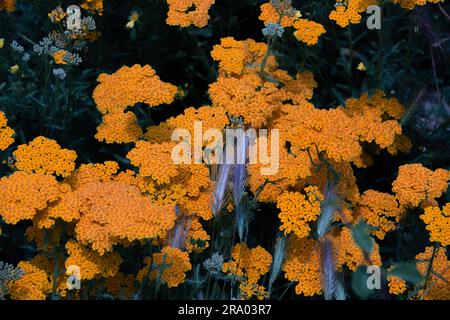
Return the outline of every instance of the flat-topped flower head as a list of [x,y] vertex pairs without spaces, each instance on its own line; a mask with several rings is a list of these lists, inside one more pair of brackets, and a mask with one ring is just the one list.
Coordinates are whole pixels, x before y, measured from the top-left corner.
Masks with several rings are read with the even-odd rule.
[[397,199],[402,206],[409,207],[416,207],[420,205],[426,206],[429,204],[436,205],[435,199],[441,196],[448,189],[448,182],[450,179],[450,171],[443,169],[438,169],[434,171],[427,168],[420,164],[409,164],[400,166],[398,176],[392,185]]
[[40,136],[39,136],[28,144],[20,145],[17,150],[13,153],[16,159],[15,165],[18,170],[30,173],[54,174],[58,176],[67,177],[75,168],[75,162],[77,155],[75,151],[61,148],[56,141]]
[[11,128],[7,126],[7,119],[4,113],[0,111],[0,151],[7,149],[14,141],[13,134],[14,136],[14,130]]
[[172,103],[178,91],[177,87],[171,84],[161,81],[152,67],[148,65],[142,66],[137,64],[131,67],[124,66],[111,75],[103,73],[99,75],[98,79],[99,83],[93,93],[93,97],[98,109],[103,115],[103,122],[98,128],[96,138],[111,143],[115,142],[120,143],[136,141],[142,134],[142,129],[138,126],[136,116],[130,111],[125,112],[128,107],[132,107],[138,103],[143,103],[153,107],[163,104],[168,104]]
[[5,222],[11,224],[15,224],[22,220],[32,220],[38,212],[45,209],[49,204],[57,200],[60,196],[61,188],[56,179],[50,175],[28,173],[18,171],[7,177],[0,178],[0,197],[3,201],[0,201],[0,215]]
[[205,27],[208,23],[209,17],[209,10],[211,6],[215,3],[215,0],[167,0],[167,2],[169,9],[167,16],[166,23],[169,25],[184,27],[189,27],[187,26],[193,25],[199,28]]
[[433,241],[439,242],[442,246],[446,246],[450,245],[450,203],[447,203],[442,209],[442,210],[438,207],[429,207],[425,208],[424,213],[419,217],[424,221],[426,225],[426,229],[430,232],[430,241],[435,242]]

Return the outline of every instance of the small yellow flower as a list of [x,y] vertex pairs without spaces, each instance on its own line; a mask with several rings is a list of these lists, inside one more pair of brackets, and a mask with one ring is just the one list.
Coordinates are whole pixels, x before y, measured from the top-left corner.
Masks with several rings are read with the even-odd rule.
[[0,38],[0,49],[3,48],[5,41],[5,39],[4,38]]
[[302,13],[298,10],[296,10],[295,13],[295,17],[297,18],[301,18],[302,17]]
[[17,65],[13,65],[15,66],[10,67],[9,71],[13,74],[16,74],[19,70],[19,66]]
[[54,62],[57,64],[67,64],[67,60],[66,62],[65,58],[68,52],[65,50],[57,50],[53,55]]
[[367,68],[363,62],[360,62],[357,67],[358,70],[362,71],[366,71],[367,69]]
[[132,11],[129,17],[129,20],[127,24],[126,23],[126,28],[129,29],[135,28],[134,27],[136,22],[138,21],[140,16],[138,12],[136,11]]
[[57,23],[62,21],[67,15],[61,7],[62,6],[58,6],[48,14],[48,16],[53,23]]

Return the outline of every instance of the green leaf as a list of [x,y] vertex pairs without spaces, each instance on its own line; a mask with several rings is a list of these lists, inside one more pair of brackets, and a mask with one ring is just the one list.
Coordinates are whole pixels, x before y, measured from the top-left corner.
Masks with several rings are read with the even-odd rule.
[[98,295],[97,294],[97,299],[100,300],[115,300],[115,298],[110,294],[106,293],[102,293]]
[[394,276],[396,276],[404,280],[413,284],[418,284],[422,282],[423,278],[422,274],[418,271],[415,263],[411,262],[402,262],[394,265],[389,273],[389,275]]
[[369,298],[369,297],[373,292],[373,290],[370,290],[367,285],[367,280],[370,275],[366,273],[366,267],[360,267],[352,274],[351,283],[351,285],[352,289],[357,296],[361,299],[365,300]]
[[200,37],[210,38],[213,34],[212,30],[213,29],[205,27],[207,28],[197,29],[193,31],[192,32],[196,35]]
[[373,237],[369,235],[370,226],[365,222],[361,220],[356,226],[352,228],[352,236],[357,245],[363,250],[363,252],[369,256],[371,255],[374,245],[374,241]]

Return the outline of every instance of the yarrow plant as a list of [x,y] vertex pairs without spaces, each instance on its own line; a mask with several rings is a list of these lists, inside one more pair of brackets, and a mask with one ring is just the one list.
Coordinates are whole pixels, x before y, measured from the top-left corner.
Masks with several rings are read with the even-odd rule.
[[[137,299],[230,299],[253,300],[278,299],[409,299],[450,300],[450,188],[450,101],[448,58],[450,49],[449,11],[443,0],[415,1],[392,0],[304,1],[279,0],[238,1],[232,6],[221,0],[114,1],[92,0],[45,2],[0,0],[0,85],[0,299],[30,300]],[[379,7],[382,21],[380,30],[369,28],[367,8]],[[378,270],[379,285],[368,287],[369,269]],[[79,25],[73,29],[70,5],[79,9]]]

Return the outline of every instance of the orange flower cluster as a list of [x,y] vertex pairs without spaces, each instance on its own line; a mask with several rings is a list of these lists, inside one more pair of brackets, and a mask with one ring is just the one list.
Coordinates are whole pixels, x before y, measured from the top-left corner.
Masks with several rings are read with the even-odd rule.
[[[283,109],[284,114],[277,120],[276,125],[281,128],[281,136],[300,150],[306,150],[316,145],[319,151],[326,152],[329,157],[337,161],[359,161],[362,149],[358,140],[358,128],[355,121],[345,114],[345,112],[341,109],[320,110],[309,104],[304,104],[298,107],[296,106],[288,106]],[[296,118],[296,122],[292,121]]]
[[[310,176],[311,174],[312,165],[307,153],[302,151],[294,153],[282,148],[280,151],[280,159],[279,157],[280,167],[278,173],[271,177],[270,179],[278,182],[267,184],[259,195],[258,200],[262,202],[277,202],[279,196],[288,190],[292,189],[291,187],[296,186],[296,188],[301,180],[306,183],[304,179]],[[250,175],[249,180],[250,189],[254,192],[262,185],[263,185],[268,177],[261,175],[260,171],[261,165],[259,164],[254,165],[249,165],[248,170]],[[268,146],[271,142],[271,138],[269,137]],[[316,184],[314,181],[307,184]]]
[[69,52],[65,50],[57,50],[53,55],[54,63],[63,65],[67,64],[67,60],[66,62],[65,58]]
[[65,195],[58,204],[49,210],[49,216],[53,218],[60,218],[68,222],[79,218],[75,230],[77,238],[82,244],[89,245],[102,255],[106,252],[112,250],[113,245],[121,241],[130,241],[146,239],[164,235],[166,231],[172,227],[175,219],[175,210],[173,206],[166,206],[153,203],[150,198],[144,196],[138,188],[118,181],[88,183]]
[[[273,118],[269,120],[270,128],[280,129],[280,169],[277,173],[270,178],[278,183],[266,185],[259,197],[259,201],[267,201],[274,202],[283,191],[295,191],[308,184],[323,187],[330,173],[329,169],[323,167],[312,175],[312,169],[320,164],[322,157],[341,175],[336,187],[338,195],[351,201],[358,201],[359,193],[350,163],[360,167],[365,167],[372,163],[371,155],[362,147],[368,143],[386,149],[390,152],[407,151],[403,144],[395,144],[398,140],[402,138],[400,125],[398,120],[404,112],[404,107],[395,99],[386,97],[381,91],[376,91],[371,98],[365,93],[358,99],[348,99],[345,107],[339,107],[335,109],[318,109],[304,99],[297,101],[298,105],[282,104],[274,114]],[[261,176],[259,172],[260,165],[249,165],[250,177],[249,183],[252,190],[256,191],[264,182],[267,177]]]
[[389,276],[387,277],[388,281],[389,293],[394,295],[398,295],[402,294],[407,290],[407,286],[405,281],[402,279],[398,277],[394,276]]
[[384,239],[386,233],[396,229],[395,223],[399,222],[404,212],[404,208],[400,207],[395,197],[389,194],[379,192],[372,190],[367,190],[361,197],[356,212],[359,216],[365,219],[369,225],[370,225],[378,229],[371,232],[380,239]]
[[13,136],[14,134],[14,130],[7,126],[7,119],[4,113],[0,111],[0,151],[5,150],[14,142]]
[[[283,265],[283,269],[285,276],[289,281],[298,282],[295,288],[295,292],[300,295],[301,294],[308,296],[318,295],[322,293],[322,270],[320,258],[321,251],[318,241],[306,237],[300,238],[295,235],[291,235],[288,239],[285,261]],[[381,259],[379,253],[379,246],[375,244],[373,251],[367,261],[362,250],[354,241],[350,229],[344,227],[337,233],[329,237],[332,243],[335,267],[340,272],[345,264],[350,270],[355,271],[359,266],[366,265],[381,265]]]
[[201,252],[209,247],[209,243],[210,237],[206,231],[203,228],[198,218],[191,221],[188,235],[186,241],[185,247],[189,253],[193,251],[196,252]]
[[0,201],[0,215],[6,223],[15,224],[22,220],[33,219],[38,212],[45,209],[50,204],[58,199],[61,191],[61,187],[53,176],[38,174],[34,174],[18,171],[7,177],[0,178],[0,197],[3,201]]
[[362,142],[374,142],[382,148],[386,148],[392,145],[397,135],[401,134],[401,128],[397,120],[400,113],[399,108],[403,108],[396,99],[387,99],[381,91],[377,91],[370,99],[367,93],[363,95],[358,99],[348,99],[345,107],[338,107],[337,109],[321,110],[308,103],[298,106],[287,106],[283,110],[283,115],[276,121],[275,125],[280,128],[282,137],[303,151],[315,146],[319,152],[325,152],[328,157],[336,161],[352,162],[359,166],[365,166],[363,158]]
[[260,285],[246,281],[242,282],[241,282],[239,289],[240,289],[240,298],[243,300],[248,300],[254,297],[259,300],[263,300],[268,298],[268,293],[266,289],[263,285]]
[[339,236],[335,237],[333,240],[333,244],[335,251],[336,267],[340,270],[345,264],[351,271],[356,271],[357,268],[362,265],[375,265],[382,266],[381,258],[379,252],[379,247],[377,243],[374,243],[373,251],[366,260],[363,250],[356,244],[354,240],[350,228],[344,227],[340,232]]
[[[209,129],[223,129],[229,122],[229,120],[224,109],[219,107],[215,108],[208,106],[203,106],[197,109],[192,107],[185,109],[183,114],[176,117],[172,117],[156,126],[152,126],[148,127],[146,132],[144,135],[145,140],[153,144],[161,144],[165,142],[170,142],[172,133],[176,129],[182,129],[188,131],[192,140],[194,136],[194,125],[196,121],[201,124],[201,130],[205,131]],[[204,140],[199,142],[204,146],[213,147],[213,142],[216,141],[212,138],[209,140],[204,137]],[[190,145],[191,156],[194,151],[192,145]]]
[[[213,108],[208,106],[204,106],[197,109],[191,108],[185,109],[184,114],[176,117],[175,118],[171,118],[166,121],[168,128],[172,129],[181,128],[188,130],[192,139],[194,136],[194,122],[196,121],[201,122],[202,130],[205,131],[209,129],[217,129],[221,130],[228,124],[229,120],[224,109],[219,107],[217,108]],[[205,140],[201,142],[204,146],[209,141]]]
[[[151,197],[145,196],[142,192],[153,190],[151,184],[143,178],[136,177],[130,172],[123,172],[116,175],[118,168],[117,163],[109,161],[104,164],[93,164],[83,165],[64,181],[59,184],[52,175],[32,174],[18,171],[11,176],[0,179],[0,194],[4,200],[0,205],[0,214],[7,223],[14,224],[21,220],[32,219],[35,226],[31,229],[29,235],[39,243],[42,235],[38,228],[49,228],[54,225],[54,220],[59,219],[71,223],[76,223],[75,231],[77,239],[84,245],[90,245],[101,254],[112,249],[113,245],[120,242],[139,240],[164,236],[173,225],[175,218],[174,204],[166,205],[154,203]],[[124,217],[123,212],[128,212]]]
[[260,277],[267,273],[272,262],[272,257],[265,249],[259,246],[255,248],[251,249],[244,243],[239,243],[234,246],[231,254],[232,260],[223,264],[223,272],[230,273],[237,275],[246,277],[251,282],[256,283]]
[[[398,121],[404,113],[404,107],[395,99],[386,97],[383,92],[377,91],[371,96],[364,94],[358,99],[349,99],[344,107],[326,110],[317,109],[307,101],[311,96],[315,84],[313,78],[300,75],[297,82],[277,69],[274,62],[267,63],[262,74],[258,68],[259,61],[265,57],[262,53],[252,54],[248,44],[228,38],[213,50],[215,60],[219,61],[219,79],[209,87],[214,107],[221,107],[231,114],[244,116],[245,120],[254,127],[266,125],[270,128],[280,129],[280,171],[269,179],[277,182],[266,184],[257,200],[275,202],[282,211],[279,216],[283,227],[294,222],[296,229],[289,225],[294,232],[290,237],[287,256],[283,269],[288,280],[299,282],[295,289],[298,294],[313,295],[322,293],[319,245],[315,240],[306,240],[311,230],[301,214],[289,209],[300,207],[308,200],[299,191],[312,185],[324,188],[331,174],[340,174],[334,190],[341,198],[343,209],[338,218],[348,223],[354,222],[353,214],[349,207],[358,204],[355,214],[367,220],[371,225],[381,228],[373,233],[382,239],[385,233],[394,229],[404,210],[393,196],[372,191],[367,192],[360,198],[351,163],[364,168],[372,163],[370,155],[363,147],[367,142],[393,153],[408,151],[409,141],[404,137]],[[361,248],[354,242],[350,229],[345,228],[331,236],[336,267],[340,271],[344,265],[353,271],[365,264],[381,264],[378,245],[374,246],[373,252],[367,260]],[[260,165],[249,165],[250,187],[253,193],[264,184],[266,177],[259,175]],[[315,202],[312,217],[314,221],[320,213],[320,200]],[[240,291],[251,290],[259,292],[258,285],[243,284]],[[330,167],[315,170],[325,158]],[[261,115],[255,113],[260,105],[264,105]],[[227,50],[235,56],[234,60],[227,54]],[[253,100],[258,101],[258,105],[252,105]],[[162,134],[167,126],[159,129]],[[253,106],[250,112],[244,108]],[[245,100],[250,92],[251,99]],[[352,202],[345,205],[345,200]],[[291,94],[291,90],[299,95]]]
[[428,269],[432,260],[431,267],[433,271],[429,276],[426,287],[419,292],[419,296],[425,300],[448,300],[450,296],[450,263],[445,252],[442,248],[434,251],[433,247],[427,247],[424,252],[421,253],[416,256],[417,264],[417,268],[425,277],[428,273]]
[[171,151],[175,144],[166,142],[159,144],[152,144],[142,140],[136,142],[135,148],[130,151],[127,155],[127,157],[131,162],[132,165],[139,167],[139,174],[144,177],[150,177],[159,183],[167,183],[178,174],[177,167],[171,158]]
[[191,25],[201,28],[205,27],[208,23],[209,17],[209,10],[211,6],[215,3],[215,0],[166,0],[169,7],[168,15],[166,21],[168,25],[187,27]]
[[47,211],[42,211],[36,215],[32,221],[33,225],[27,228],[25,234],[27,238],[30,242],[35,242],[36,248],[40,251],[48,252],[52,250],[60,245],[61,237],[66,231],[68,234],[73,235],[73,225],[69,225],[65,231],[62,224],[55,224],[54,220],[48,217]]
[[169,124],[165,121],[157,125],[147,127],[146,130],[145,135],[144,133],[143,138],[147,141],[151,143],[161,143],[171,141],[171,139],[172,129],[167,125]]
[[16,0],[0,0],[0,11],[2,11],[2,10],[7,12],[10,13],[14,12],[16,9]]
[[10,284],[9,291],[12,299],[17,300],[45,300],[48,294],[50,294],[52,290],[52,284],[50,279],[44,268],[42,268],[41,263],[42,258],[39,256],[28,262],[24,260],[18,264],[18,267],[25,272],[24,276]]
[[31,141],[27,146],[26,144],[20,145],[16,151],[13,154],[16,159],[15,165],[18,170],[30,173],[55,174],[66,178],[75,168],[75,162],[77,155],[75,151],[61,148],[56,141],[40,136]]
[[175,185],[173,186],[175,187],[168,190],[161,189],[163,193],[168,191],[173,192],[174,199],[178,199],[178,203],[182,212],[183,212],[189,215],[195,215],[205,220],[208,220],[212,218],[211,198],[212,187],[210,182],[204,182],[204,185],[199,185],[199,194],[196,196],[191,195],[188,190],[182,190],[187,182],[191,185],[194,184],[197,178],[201,179],[205,179],[208,175],[206,167],[202,167],[206,171],[200,172],[193,172],[191,169],[187,172],[192,172],[194,173],[188,180],[185,178]]
[[348,163],[336,163],[335,161],[331,161],[330,163],[332,167],[325,170],[320,170],[319,174],[308,177],[311,183],[324,187],[327,180],[327,175],[333,174],[333,169],[340,174],[336,187],[336,194],[343,199],[352,202],[357,202],[360,196],[359,191],[357,184],[355,175],[354,175],[352,166]]
[[192,197],[196,197],[201,195],[202,191],[210,186],[209,171],[207,167],[202,165],[189,165],[187,166],[181,166],[179,169],[179,177],[180,186],[184,185],[189,189],[186,190],[186,194]]
[[296,39],[305,43],[309,46],[317,44],[319,36],[326,32],[324,26],[319,23],[301,18],[301,13],[293,8],[290,2],[279,1],[276,8],[273,3],[265,3],[260,6],[261,12],[259,19],[267,25],[269,23],[275,23],[279,24],[283,27],[293,27],[295,30],[294,35]]
[[129,111],[128,112],[118,113],[109,113],[103,116],[103,122],[97,127],[97,131],[96,138],[100,141],[104,141],[108,143],[126,143],[138,140],[143,134],[142,129],[138,124],[136,115],[133,112]]
[[103,163],[95,163],[83,164],[70,176],[66,180],[71,186],[74,190],[79,188],[89,183],[104,182],[111,181],[114,179],[114,175],[118,173],[119,169],[118,163],[113,161],[106,161]]
[[[182,213],[188,216],[195,215],[206,220],[212,218],[211,205],[211,183],[207,166],[203,164],[181,164],[175,165],[170,156],[176,143],[170,141],[173,129],[181,128],[188,131],[192,138],[194,134],[194,121],[200,121],[203,131],[212,128],[219,129],[224,128],[228,121],[226,114],[222,108],[213,108],[206,105],[198,109],[190,108],[186,109],[184,114],[167,120],[156,126],[149,127],[143,137],[148,141],[138,141],[135,147],[126,155],[133,165],[139,167],[139,177],[147,182],[146,188],[152,188],[151,193],[157,203],[178,205]],[[201,144],[211,146],[212,141],[204,140]],[[188,146],[192,155],[194,150],[192,146]]]
[[443,169],[438,169],[433,171],[419,164],[408,164],[400,167],[397,179],[392,184],[393,188],[392,189],[395,193],[397,199],[402,206],[409,207],[416,207],[420,205],[425,206],[432,205],[436,205],[435,199],[441,196],[448,189],[448,182],[450,179],[450,171]]
[[[249,66],[257,67],[260,63],[261,65],[264,56],[267,50],[267,44],[255,42],[252,38],[245,41],[240,41],[236,40],[232,37],[226,37],[221,39],[220,45],[214,45],[211,55],[214,60],[219,62],[219,72],[223,72],[230,74],[241,75],[245,68]],[[272,56],[272,58],[272,64],[274,61]]]
[[254,127],[261,127],[266,123],[267,118],[271,117],[276,109],[277,104],[271,104],[274,94],[278,91],[275,84],[268,82],[265,83],[257,74],[248,74],[239,78],[225,77],[221,77],[214,83],[210,85],[209,94],[215,107],[220,107],[224,109],[232,116],[243,116],[246,121]]
[[172,102],[178,90],[175,86],[161,81],[151,66],[147,65],[143,67],[137,64],[131,67],[124,66],[111,75],[105,74],[100,74],[98,78],[99,83],[93,93],[93,97],[100,112],[104,115],[102,125],[98,128],[98,132],[96,138],[101,141],[105,140],[108,143],[118,142],[119,143],[136,141],[143,133],[138,125],[135,115],[129,111],[125,113],[125,109],[138,103],[144,103],[152,107],[162,104],[168,104]]
[[324,26],[319,23],[305,19],[299,19],[294,22],[293,27],[297,30],[293,33],[296,39],[305,43],[309,46],[314,45],[318,43],[318,39],[322,34],[326,32]]
[[265,24],[270,23],[279,23],[283,27],[291,27],[296,19],[297,17],[293,8],[291,4],[288,5],[288,3],[283,1],[284,2],[280,2],[281,7],[275,8],[271,2],[265,3],[260,6],[261,12],[259,19],[265,23]]
[[321,294],[322,290],[322,279],[320,265],[320,251],[317,242],[311,239],[305,238],[299,238],[294,235],[288,238],[285,262],[283,265],[283,270],[285,273],[285,278],[292,282],[298,282],[295,288],[296,294],[300,295],[311,296]]
[[[114,244],[130,245],[135,240],[164,238],[173,226],[176,217],[175,208],[176,201],[184,196],[183,209],[197,203],[199,198],[211,193],[205,190],[205,185],[209,186],[208,169],[204,167],[187,166],[174,171],[180,180],[178,185],[158,181],[130,171],[119,172],[119,167],[116,162],[108,161],[102,164],[86,164],[74,171],[70,169],[63,181],[59,182],[51,174],[59,171],[48,166],[48,161],[40,161],[48,174],[34,173],[36,168],[19,166],[22,170],[0,180],[0,197],[5,200],[0,203],[0,215],[6,223],[14,224],[21,220],[33,219],[33,226],[27,229],[27,236],[36,242],[38,250],[46,251],[59,245],[62,232],[74,237],[65,244],[68,256],[63,263],[68,271],[73,264],[81,268],[81,279],[86,280],[102,278],[115,278],[108,283],[109,290],[116,292],[131,289],[122,282],[130,277],[116,278],[122,259],[118,253],[111,252]],[[51,266],[37,267],[24,262],[27,275],[14,285],[12,292],[15,299],[43,299],[49,294]],[[191,269],[188,253],[177,249],[167,247],[153,257],[155,265],[163,266],[166,261],[173,265],[162,272],[161,277],[171,287],[176,286],[184,281],[185,273]],[[67,159],[67,156],[57,154],[63,151],[53,140],[37,139],[28,145],[21,146],[16,155],[19,163],[23,163],[27,155],[30,163],[40,164],[38,156],[29,156],[51,140],[50,147],[40,151],[40,157]],[[190,251],[200,251],[208,246],[209,236],[203,229],[197,217],[193,217],[184,246]],[[57,280],[58,293],[65,294],[64,279],[68,277],[62,273]],[[208,201],[203,202],[201,210],[188,212],[207,218]],[[170,194],[170,188],[182,194],[171,201],[165,201],[159,197]],[[58,219],[68,223],[63,231],[61,224],[54,224]],[[43,256],[39,255],[35,258],[42,260]]]
[[237,41],[232,38],[223,38],[220,45],[216,45],[212,52],[213,58],[219,62],[219,77],[216,82],[210,85],[209,92],[213,107],[221,107],[231,116],[242,116],[246,122],[256,129],[269,122],[284,103],[291,101],[299,104],[312,97],[312,91],[317,84],[310,73],[299,73],[294,79],[285,71],[277,69],[274,57],[270,54],[266,56],[268,46],[264,43],[257,43],[250,39],[245,41]]
[[170,84],[162,82],[152,67],[148,65],[142,66],[137,64],[131,67],[123,66],[113,74],[109,75],[104,73],[100,74],[98,78],[99,84],[95,89],[93,93],[93,97],[100,112],[104,114],[108,113],[121,112],[126,108],[137,103],[144,103],[152,107],[162,104],[168,104],[172,102],[177,91],[176,87]]
[[238,243],[233,248],[231,255],[232,260],[223,264],[222,272],[236,275],[246,278],[241,283],[240,287],[242,298],[248,299],[253,296],[260,297],[264,296],[265,288],[258,285],[259,279],[268,272],[272,262],[272,256],[263,248],[259,246],[255,248],[251,249],[244,243]]
[[407,137],[402,135],[396,135],[393,144],[387,147],[387,150],[391,155],[396,156],[400,152],[404,153],[408,153],[411,149],[412,148],[412,144],[411,140]]
[[320,207],[320,203],[324,198],[316,186],[306,187],[305,190],[306,196],[298,192],[287,192],[282,194],[277,201],[277,206],[280,210],[279,217],[282,223],[280,229],[286,234],[293,232],[300,238],[308,236],[311,230],[309,223],[316,220],[321,211]]
[[185,281],[186,273],[192,269],[188,253],[180,250],[181,249],[166,246],[158,253],[153,254],[152,259],[148,258],[145,259],[146,266],[138,272],[137,279],[142,282],[149,273],[150,263],[153,261],[152,271],[150,273],[150,278],[153,279],[160,278],[169,288],[176,287]]
[[444,0],[393,0],[393,3],[400,4],[401,7],[408,10],[412,10],[417,6],[423,6],[427,4],[427,2],[430,3],[438,3],[446,1]]
[[96,13],[100,15],[104,14],[103,13],[103,0],[84,0],[83,4],[81,4],[81,6],[82,8],[87,10],[92,13]]
[[430,241],[434,241],[439,242],[442,246],[446,246],[450,245],[450,203],[447,203],[442,209],[441,211],[439,207],[429,207],[425,208],[425,213],[419,217],[426,223],[426,228],[430,233]]
[[349,0],[344,2],[343,0],[337,0],[335,10],[332,11],[329,16],[329,19],[336,21],[337,24],[343,28],[346,27],[350,24],[356,24],[360,23],[361,19],[361,13],[366,11],[368,6],[378,4],[378,0]]
[[65,246],[68,253],[68,256],[64,263],[67,271],[72,264],[80,268],[80,275],[79,273],[80,280],[91,280],[95,278],[106,278],[115,276],[118,272],[119,266],[121,264],[122,260],[119,254],[115,252],[107,253],[101,256],[96,252],[84,246],[77,242],[70,240]]
[[209,172],[207,167],[203,165],[195,164],[194,165],[184,166],[178,166],[178,174],[171,179],[169,183],[160,184],[152,180],[149,181],[154,186],[153,194],[156,202],[163,204],[167,204],[178,205],[182,213],[188,215],[195,215],[204,219],[207,220],[212,217],[211,205],[211,183],[209,179]]

